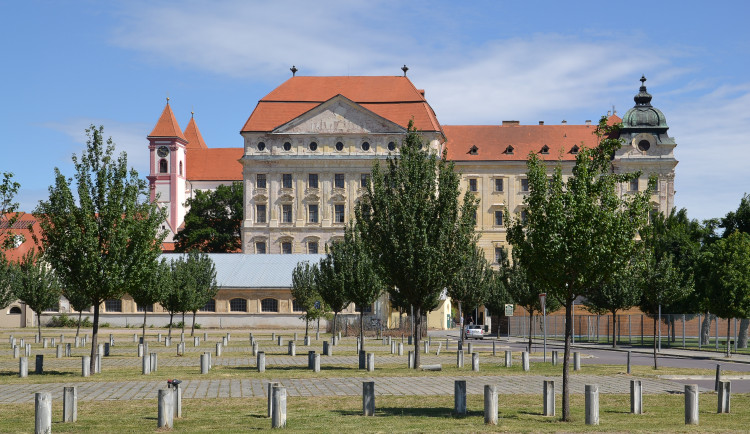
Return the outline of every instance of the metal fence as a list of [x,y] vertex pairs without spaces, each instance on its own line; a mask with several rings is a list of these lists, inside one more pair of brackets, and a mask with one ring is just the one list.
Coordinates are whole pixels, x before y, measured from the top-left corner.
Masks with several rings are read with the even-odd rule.
[[[655,340],[658,347],[696,349],[711,351],[726,351],[728,342],[734,351],[750,353],[747,347],[747,326],[750,321],[739,319],[721,319],[714,315],[696,314],[661,314],[661,321],[650,316],[641,314],[617,314],[616,319],[616,330],[614,336],[618,344],[638,346],[653,346]],[[573,320],[573,342],[612,344],[614,326],[612,314],[608,315],[574,315]],[[525,338],[540,339],[544,336],[543,317],[535,314],[532,319],[526,315],[509,317],[506,330],[500,329],[498,334]],[[546,316],[547,340],[564,340],[565,316],[557,314]],[[744,333],[746,339],[737,339]]]

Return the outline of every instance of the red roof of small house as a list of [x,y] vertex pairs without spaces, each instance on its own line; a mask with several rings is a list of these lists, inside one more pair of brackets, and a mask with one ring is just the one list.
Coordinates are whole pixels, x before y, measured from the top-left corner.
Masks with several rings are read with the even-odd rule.
[[427,102],[422,91],[416,89],[407,77],[398,76],[310,77],[301,76],[290,78],[259,101],[255,109],[243,127],[241,131],[270,132],[336,96],[341,95],[384,118],[406,128],[410,120],[414,118],[414,126],[420,131],[441,131],[440,125],[432,109]]
[[[20,237],[19,244],[13,244],[9,250],[5,251],[5,255],[8,260],[16,262],[21,260],[29,251],[37,249],[36,243],[34,241],[34,234],[37,238],[41,238],[41,228],[36,218],[32,214],[21,212],[11,214],[6,214],[0,217],[0,243],[4,243],[9,235]],[[18,216],[16,220],[13,224],[9,224],[10,218],[14,216]]]

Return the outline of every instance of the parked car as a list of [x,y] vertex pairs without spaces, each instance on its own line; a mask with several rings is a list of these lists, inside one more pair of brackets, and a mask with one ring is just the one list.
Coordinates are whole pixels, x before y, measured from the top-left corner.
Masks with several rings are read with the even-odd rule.
[[466,325],[465,328],[464,335],[465,339],[471,338],[478,339],[483,339],[484,335],[484,331],[482,325]]

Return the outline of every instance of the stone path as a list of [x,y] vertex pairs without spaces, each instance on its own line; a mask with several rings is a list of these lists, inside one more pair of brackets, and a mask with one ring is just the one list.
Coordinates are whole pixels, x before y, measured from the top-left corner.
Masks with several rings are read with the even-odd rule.
[[[277,381],[286,387],[290,397],[305,396],[362,396],[362,382],[374,381],[377,395],[437,395],[452,396],[454,389],[454,381],[458,379],[466,380],[468,394],[481,394],[485,384],[497,384],[499,394],[537,393],[541,395],[543,380],[556,380],[556,393],[561,393],[562,377],[531,375],[518,376],[474,376],[366,377],[284,379],[223,379],[187,380],[182,383],[184,398],[242,398],[265,397],[268,381]],[[138,400],[156,398],[158,389],[166,387],[165,381],[126,381],[122,382],[76,382],[79,401],[106,400]],[[67,383],[49,383],[45,384],[24,384],[0,385],[0,404],[33,402],[35,392],[50,391],[55,401],[62,398],[63,387],[71,385]],[[610,376],[576,375],[571,386],[572,393],[584,393],[585,384],[599,384],[601,393],[628,393],[631,376]],[[642,379],[645,394],[672,393],[682,393],[685,386],[676,382],[658,379]]]

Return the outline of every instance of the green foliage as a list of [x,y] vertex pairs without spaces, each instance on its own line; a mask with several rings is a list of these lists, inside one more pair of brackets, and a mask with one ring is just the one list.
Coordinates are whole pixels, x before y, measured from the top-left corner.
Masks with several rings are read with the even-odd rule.
[[348,297],[345,276],[347,264],[343,254],[343,249],[335,249],[335,242],[327,251],[326,256],[320,260],[314,270],[314,279],[317,290],[320,297],[330,311],[334,312],[334,324],[332,332],[336,333],[336,321],[338,313],[342,311],[351,301]]
[[504,312],[504,305],[514,303],[512,296],[509,292],[509,281],[508,277],[510,269],[508,254],[507,250],[504,246],[501,250],[501,255],[498,259],[499,269],[493,273],[493,278],[488,288],[487,295],[484,304],[491,312],[496,313]]
[[[447,294],[452,298],[453,302],[458,304],[459,313],[459,317],[463,318],[463,311],[471,311],[475,308],[483,304],[488,298],[490,289],[494,283],[494,273],[487,262],[482,249],[472,243],[467,246],[464,246],[464,250],[458,258],[460,266],[456,273],[452,275],[447,287]],[[460,338],[463,341],[463,332]]]
[[[132,287],[129,293],[138,306],[149,306],[159,301],[163,293],[170,284],[171,274],[171,268],[164,258],[160,261],[155,260],[152,264],[148,264],[148,270],[149,276],[143,285]],[[144,322],[142,326],[144,337],[145,333],[147,309],[144,309]]]
[[216,295],[218,288],[216,281],[216,271],[213,262],[207,254],[193,251],[174,260],[170,264],[171,274],[163,290],[159,301],[162,306],[170,315],[170,325],[174,314],[192,312],[194,320],[196,312]]
[[724,230],[722,237],[727,238],[736,231],[747,233],[750,233],[750,196],[746,193],[741,200],[737,211],[731,211],[723,218],[721,220],[719,227],[723,228]]
[[452,162],[447,161],[445,154],[441,158],[427,146],[423,146],[423,140],[410,123],[398,156],[389,156],[384,169],[377,163],[373,164],[372,179],[356,211],[357,222],[361,227],[364,242],[370,247],[374,261],[388,286],[391,298],[397,306],[414,307],[414,324],[415,368],[420,364],[419,340],[422,332],[422,315],[438,306],[440,294],[460,267],[459,255],[474,236],[475,199],[467,194],[460,202],[459,177]]
[[7,307],[12,302],[17,299],[14,294],[11,286],[12,274],[12,265],[6,258],[4,254],[0,251],[0,309]]
[[297,264],[292,273],[292,282],[291,293],[301,309],[304,313],[302,317],[305,321],[306,325],[306,337],[309,329],[309,322],[320,317],[324,312],[323,306],[319,309],[315,308],[315,303],[320,299],[315,282],[315,267],[306,262],[302,262]]
[[[164,327],[167,327],[171,329],[171,327],[179,328],[183,328],[187,325],[183,321],[179,321],[175,323],[171,323]],[[192,325],[194,329],[201,329],[201,327],[202,327],[200,323],[193,323],[193,325]]]
[[534,153],[530,154],[527,166],[529,192],[524,201],[528,217],[525,223],[519,218],[511,218],[507,239],[513,247],[513,259],[525,268],[528,277],[538,289],[557,299],[566,309],[565,350],[563,364],[563,420],[570,421],[569,374],[569,360],[572,331],[572,305],[577,296],[588,296],[592,290],[611,280],[616,273],[627,265],[636,252],[636,236],[646,223],[649,200],[655,180],[651,180],[646,191],[622,197],[617,191],[617,185],[638,177],[640,173],[616,174],[610,159],[621,145],[617,135],[620,125],[607,125],[607,117],[602,117],[595,131],[599,140],[598,147],[591,149],[583,147],[577,156],[572,175],[564,182],[561,164],[555,165],[550,181],[546,164]]
[[[513,301],[525,309],[533,316],[534,313],[541,314],[542,310],[539,294],[546,292],[535,285],[534,281],[529,278],[524,268],[520,264],[516,264],[508,271],[508,292]],[[547,313],[551,313],[557,311],[561,306],[557,298],[548,296],[545,301],[545,308]]]
[[53,270],[52,271],[46,263],[41,260],[39,255],[31,249],[19,263],[13,266],[13,275],[11,280],[12,290],[16,297],[22,301],[36,313],[39,333],[41,337],[41,314],[47,309],[58,306],[61,292],[60,282]]
[[[7,172],[3,172],[0,182],[0,252],[6,250],[12,246],[14,240],[13,236],[12,227],[18,217],[17,211],[18,207],[18,203],[14,201],[20,187],[19,183],[13,180],[13,173]],[[8,304],[0,304],[3,307]],[[2,288],[0,285],[0,292]]]
[[[68,328],[83,327],[87,328],[92,327],[93,324],[88,317],[83,318],[79,323],[79,320],[64,313],[57,316],[53,316],[48,323],[46,327],[55,327]],[[101,323],[100,326],[104,326]]]
[[97,347],[100,306],[107,299],[118,298],[135,287],[146,283],[149,275],[148,267],[160,253],[160,246],[165,234],[158,231],[165,215],[150,199],[146,181],[139,178],[136,170],[127,168],[127,156],[123,153],[115,159],[112,138],[105,141],[103,127],[96,128],[92,125],[86,132],[88,137],[86,148],[79,158],[73,154],[74,179],[68,179],[56,167],[54,184],[49,189],[49,199],[40,203],[35,212],[42,229],[42,241],[45,251],[45,259],[57,273],[68,293],[74,292],[88,299],[88,306],[94,306],[94,317],[92,335],[91,366],[93,372]]
[[186,206],[190,208],[185,217],[185,227],[175,235],[175,252],[187,252],[193,250],[211,253],[237,252],[241,250],[241,242],[240,233],[243,216],[243,187],[240,181],[227,185],[219,185],[215,191],[197,191],[195,197],[187,199]]
[[750,234],[737,231],[709,246],[702,257],[704,268],[707,272],[706,284],[710,311],[723,318],[746,318],[750,316]]

